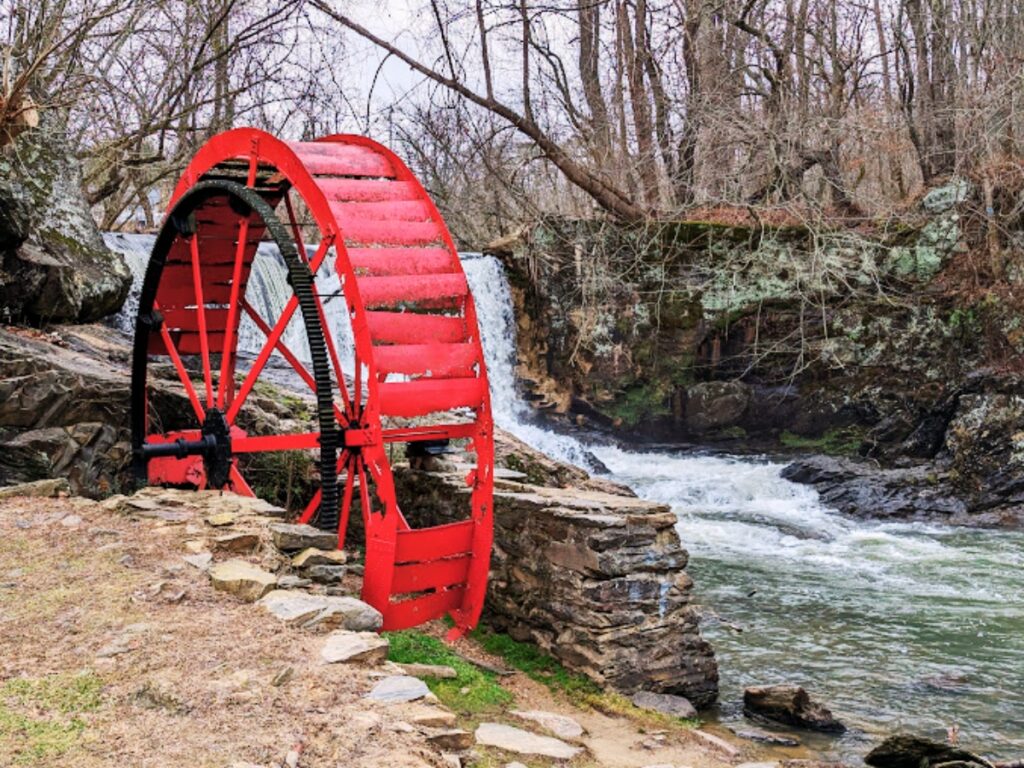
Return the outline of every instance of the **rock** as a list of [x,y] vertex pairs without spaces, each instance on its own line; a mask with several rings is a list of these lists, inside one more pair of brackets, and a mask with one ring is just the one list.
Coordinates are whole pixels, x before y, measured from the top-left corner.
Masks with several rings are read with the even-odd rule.
[[405,674],[417,677],[428,677],[442,679],[454,679],[458,677],[456,670],[449,666],[414,663],[399,663],[398,666],[402,669]]
[[926,768],[940,764],[970,764],[991,768],[992,764],[987,760],[968,751],[913,735],[898,735],[889,738],[869,752],[863,761],[874,768]]
[[741,382],[730,381],[726,382],[706,382],[695,384],[688,389],[686,394],[685,415],[687,427],[693,432],[698,434],[712,430],[727,427],[739,421],[746,411],[751,399],[751,387]]
[[312,526],[306,525],[275,523],[269,527],[274,545],[281,551],[290,552],[309,549],[329,550],[336,547],[338,539],[337,534],[320,530]]
[[962,178],[954,178],[946,185],[932,189],[921,199],[921,204],[925,211],[935,214],[944,212],[967,199],[971,189],[970,182]]
[[837,733],[847,730],[842,723],[835,719],[827,708],[811,700],[806,691],[800,686],[788,684],[769,686],[754,686],[744,689],[744,714],[749,717],[759,717],[793,726],[814,730]]
[[376,631],[381,628],[383,619],[381,613],[371,606],[355,598],[342,596],[313,595],[301,591],[277,589],[266,594],[259,603],[269,612],[286,623],[307,628],[321,627],[331,629],[340,628],[353,631]]
[[294,677],[295,669],[291,666],[285,666],[278,671],[271,680],[271,685],[275,687],[280,687],[288,683]]
[[779,768],[779,762],[746,762],[736,765],[735,768]]
[[513,761],[506,764],[503,768],[529,768],[521,762],[516,761]]
[[83,520],[79,515],[68,515],[61,519],[60,524],[65,527],[72,528],[78,527],[82,524]]
[[207,551],[206,544],[204,541],[196,540],[189,540],[184,543],[185,549],[192,554],[200,554]]
[[388,654],[389,644],[388,640],[372,632],[355,632],[342,630],[331,633],[327,638],[321,650],[321,658],[328,663],[340,663],[361,662],[375,664],[384,661]]
[[339,584],[342,582],[346,572],[346,566],[314,565],[303,569],[303,574],[314,582],[327,585]]
[[243,560],[233,559],[222,563],[219,563],[210,568],[209,573],[214,588],[234,595],[247,602],[254,602],[273,590],[277,579],[271,574]]
[[731,759],[735,758],[740,754],[740,750],[736,747],[720,737],[708,732],[698,729],[694,729],[688,732],[705,745],[721,753]]
[[27,320],[34,324],[58,322],[89,322],[117,312],[129,292],[132,275],[121,256],[106,249],[82,191],[81,171],[59,110],[44,110],[38,128],[24,131],[15,141],[14,150],[0,155],[0,294],[5,322]]
[[208,570],[212,562],[212,554],[208,552],[201,552],[194,555],[183,556],[183,560],[190,565],[202,571]]
[[670,694],[663,694],[646,691],[639,691],[632,696],[631,700],[633,704],[639,708],[657,712],[675,717],[686,719],[697,718],[697,711],[686,698]]
[[310,566],[332,566],[343,565],[347,562],[347,557],[344,551],[338,550],[329,550],[327,551],[311,547],[302,551],[293,557],[291,561],[293,567],[298,568],[304,568]]
[[539,725],[559,738],[569,740],[579,739],[585,732],[582,726],[575,720],[568,716],[540,710],[512,710],[509,714],[520,719],[535,723]]
[[781,746],[798,746],[801,742],[795,737],[782,735],[759,730],[749,729],[731,729],[738,737],[757,742],[762,743]]
[[312,584],[312,580],[289,574],[278,578],[278,588],[288,590],[306,587]]
[[66,478],[54,478],[22,483],[0,488],[0,499],[4,499],[16,497],[47,497],[51,498],[70,493],[71,489]]
[[387,676],[378,682],[365,698],[375,701],[390,703],[397,703],[413,701],[421,699],[431,693],[424,682],[414,677],[403,675]]
[[447,729],[435,733],[431,733],[426,736],[427,741],[433,746],[441,750],[465,751],[471,748],[474,742],[472,733],[459,729]]
[[475,733],[476,742],[483,746],[489,746],[523,755],[535,755],[560,760],[570,760],[582,752],[581,748],[573,746],[559,739],[535,734],[515,727],[502,724],[485,722],[480,724]]
[[222,512],[208,516],[205,521],[209,525],[213,527],[226,527],[234,524],[237,518],[237,514],[230,512]]
[[454,713],[440,709],[423,707],[411,713],[409,719],[414,725],[422,727],[451,729],[456,723],[457,719]]
[[303,626],[311,623],[326,609],[326,598],[303,592],[281,589],[276,589],[263,597],[260,602],[264,609],[280,620],[290,625]]
[[213,541],[213,548],[218,551],[240,554],[248,554],[253,552],[260,544],[260,539],[258,535],[254,533],[234,533],[216,537]]

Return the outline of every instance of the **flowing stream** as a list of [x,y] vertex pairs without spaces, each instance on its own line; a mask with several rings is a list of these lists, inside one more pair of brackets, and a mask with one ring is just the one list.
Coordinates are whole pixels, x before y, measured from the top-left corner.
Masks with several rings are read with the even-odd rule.
[[[694,453],[646,452],[556,433],[539,425],[516,391],[514,314],[508,285],[500,263],[492,257],[463,253],[463,264],[476,302],[490,378],[495,422],[548,455],[594,470],[596,457],[613,479],[631,486],[639,496],[670,505],[679,517],[678,531],[692,558],[688,568],[705,615],[703,630],[716,649],[721,673],[722,702],[718,716],[724,724],[742,724],[740,705],[743,686],[788,681],[802,684],[852,728],[847,735],[835,741],[823,737],[810,745],[844,756],[861,753],[880,736],[901,729],[944,740],[948,726],[959,725],[961,744],[998,758],[1024,755],[1024,533],[976,530],[911,523],[876,523],[846,518],[821,505],[815,491],[780,478],[782,464],[754,458]],[[249,298],[265,317],[275,317],[285,300],[284,267],[273,248],[262,247],[250,281]],[[137,277],[141,276],[153,237],[109,234],[107,245],[124,253]],[[242,328],[242,348],[255,353],[263,338],[255,328]],[[337,334],[348,327],[340,301],[326,309]],[[131,333],[134,311],[131,299],[116,324]]]

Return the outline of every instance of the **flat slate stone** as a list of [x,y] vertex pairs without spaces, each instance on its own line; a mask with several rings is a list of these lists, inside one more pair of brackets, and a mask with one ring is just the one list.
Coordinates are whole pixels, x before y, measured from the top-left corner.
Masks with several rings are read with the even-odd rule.
[[379,681],[365,698],[376,701],[391,703],[399,703],[413,701],[423,698],[430,693],[429,689],[423,681],[417,678],[405,675],[394,675],[383,678]]
[[303,591],[276,589],[264,596],[260,603],[266,610],[279,619],[291,625],[308,628],[323,627],[333,629],[339,628],[353,631],[377,631],[381,628],[383,619],[381,613],[371,606],[355,598],[344,596],[313,595]]
[[202,552],[192,555],[183,556],[183,560],[190,565],[202,571],[206,571],[210,568],[212,561],[212,554],[208,552]]
[[289,552],[303,550],[310,548],[325,550],[329,550],[336,547],[338,539],[337,534],[320,530],[312,526],[306,525],[275,523],[269,526],[273,542],[279,550]]
[[305,592],[282,589],[275,589],[264,596],[260,601],[260,605],[275,617],[289,625],[298,626],[304,625],[312,620],[322,612],[326,606],[325,598],[319,596],[311,595]]
[[341,630],[334,632],[328,636],[321,650],[321,658],[328,663],[352,663],[359,662],[375,664],[384,661],[387,657],[389,646],[388,640],[372,632],[354,632]]
[[273,589],[276,584],[275,576],[243,560],[232,559],[215,565],[210,568],[209,573],[214,588],[233,594],[245,601],[252,602],[258,600]]
[[221,551],[242,554],[252,553],[260,545],[260,539],[258,535],[254,533],[240,533],[228,534],[216,537],[213,542],[214,549]]
[[458,675],[455,669],[449,666],[415,663],[399,663],[397,666],[401,668],[405,674],[417,677],[430,677],[444,679],[455,679]]
[[573,746],[559,739],[538,735],[522,729],[498,723],[481,723],[475,733],[476,742],[481,745],[494,747],[519,754],[543,756],[561,760],[571,759],[582,752],[581,748]]
[[633,695],[631,702],[639,708],[685,719],[697,717],[697,711],[686,698],[670,694],[662,694],[645,691],[640,691]]
[[580,738],[584,733],[584,729],[577,721],[570,717],[556,713],[538,710],[513,710],[509,713],[517,718],[535,723],[560,738],[572,740]]

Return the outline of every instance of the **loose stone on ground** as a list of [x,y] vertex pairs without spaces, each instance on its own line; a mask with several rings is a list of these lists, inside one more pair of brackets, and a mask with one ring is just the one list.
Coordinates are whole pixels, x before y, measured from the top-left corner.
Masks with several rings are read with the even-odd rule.
[[360,662],[372,664],[380,663],[386,659],[389,646],[388,640],[372,632],[335,631],[328,636],[321,650],[321,658],[328,663],[345,663]]
[[234,595],[247,602],[255,602],[272,590],[276,584],[275,576],[245,561],[233,559],[215,565],[210,568],[209,573],[214,588]]
[[572,740],[580,738],[585,732],[582,726],[575,720],[568,716],[540,710],[513,710],[509,713],[517,718],[535,723],[562,739]]
[[559,739],[538,735],[522,729],[498,723],[481,723],[475,733],[477,743],[484,746],[490,746],[523,755],[536,755],[562,760],[571,759],[582,752],[582,748],[575,747]]
[[430,694],[429,689],[423,681],[411,676],[401,675],[394,675],[381,679],[365,697],[370,700],[388,703],[399,703],[419,700]]
[[274,545],[279,549],[286,552],[290,552],[309,549],[329,550],[336,547],[338,539],[337,534],[320,530],[312,526],[306,525],[279,523],[275,523],[269,526]]
[[264,596],[260,603],[267,611],[279,619],[291,625],[308,628],[321,627],[329,629],[339,628],[354,631],[377,631],[381,628],[383,620],[381,613],[371,606],[355,598],[342,596],[314,595],[301,591],[276,589]]
[[679,718],[688,719],[697,717],[698,713],[691,703],[686,698],[670,694],[662,694],[646,691],[639,691],[630,698],[634,706],[644,710],[653,711]]

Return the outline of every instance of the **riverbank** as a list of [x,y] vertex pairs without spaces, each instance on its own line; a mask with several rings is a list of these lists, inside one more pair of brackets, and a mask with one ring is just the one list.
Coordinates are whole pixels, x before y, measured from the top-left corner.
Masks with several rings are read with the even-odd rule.
[[[436,692],[409,703],[387,703],[366,698],[384,677],[409,671],[387,662],[328,663],[322,654],[329,633],[326,628],[304,629],[214,587],[206,569],[239,557],[258,565],[277,555],[265,545],[253,545],[267,507],[230,495],[156,493],[98,503],[84,498],[9,497],[0,501],[0,753],[14,766],[108,766],[111,760],[142,766],[373,766],[383,768],[466,765],[497,766],[518,758],[532,766],[559,764],[632,768],[657,764],[717,768],[744,762],[809,757],[808,750],[780,750],[743,742],[716,728],[703,737],[692,722],[643,713],[623,699],[594,692],[581,696],[582,685],[562,671],[553,683],[516,667],[517,660],[488,652],[478,639],[463,640],[451,650],[457,665],[455,681],[418,671]],[[565,760],[489,746],[478,729],[483,722],[503,724],[550,738],[560,734],[512,713],[540,710],[577,721],[584,733],[560,736],[575,756]],[[391,653],[409,651],[408,632],[391,637]],[[445,627],[426,627],[416,634],[425,638],[442,635]]]

